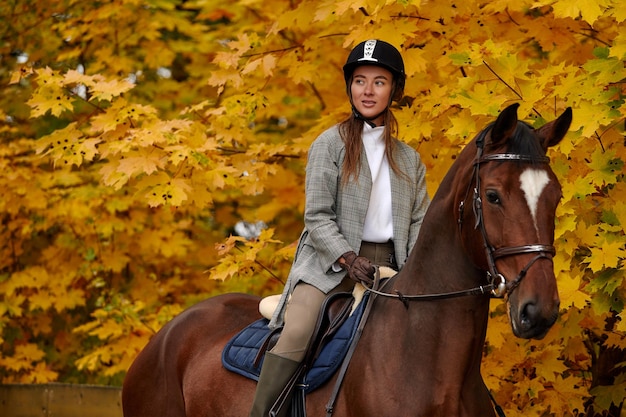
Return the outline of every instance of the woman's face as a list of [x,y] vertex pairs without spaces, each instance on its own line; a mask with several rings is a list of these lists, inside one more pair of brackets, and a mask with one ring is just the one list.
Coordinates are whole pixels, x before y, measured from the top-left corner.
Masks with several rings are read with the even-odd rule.
[[380,126],[383,120],[382,112],[386,109],[390,101],[390,97],[393,83],[393,77],[391,72],[381,67],[372,65],[364,65],[356,68],[353,73],[351,87],[351,93],[353,105],[363,117],[367,119],[376,118],[371,120],[376,126]]

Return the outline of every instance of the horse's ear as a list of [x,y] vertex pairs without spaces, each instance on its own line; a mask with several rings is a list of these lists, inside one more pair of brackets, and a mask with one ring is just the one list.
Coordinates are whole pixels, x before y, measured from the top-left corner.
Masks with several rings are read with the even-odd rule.
[[502,141],[513,135],[517,127],[518,118],[517,115],[517,110],[520,104],[516,103],[509,106],[502,111],[498,117],[491,130],[491,141],[493,145],[497,145]]
[[561,141],[567,132],[572,121],[572,110],[569,106],[558,118],[546,124],[537,130],[537,134],[541,142],[543,148],[547,151],[547,148],[555,145]]

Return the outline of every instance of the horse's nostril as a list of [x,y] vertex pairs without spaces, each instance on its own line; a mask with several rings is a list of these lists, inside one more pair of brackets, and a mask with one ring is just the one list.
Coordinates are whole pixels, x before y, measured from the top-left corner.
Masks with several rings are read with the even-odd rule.
[[527,302],[522,308],[518,310],[517,323],[513,319],[513,330],[517,336],[529,339],[542,339],[557,319],[558,315],[558,309],[554,310],[552,314],[544,315],[540,307],[540,305],[534,302]]
[[538,312],[537,304],[533,303],[526,303],[520,313],[520,323],[525,330],[529,329],[535,324]]

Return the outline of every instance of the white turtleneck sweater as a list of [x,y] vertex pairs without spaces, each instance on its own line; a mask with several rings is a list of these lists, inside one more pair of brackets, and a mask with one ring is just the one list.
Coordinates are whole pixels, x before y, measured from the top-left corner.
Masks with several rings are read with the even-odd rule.
[[378,243],[383,243],[393,239],[392,204],[390,174],[390,169],[388,161],[385,155],[385,146],[383,138],[384,126],[377,127],[373,128],[364,122],[363,138],[362,138],[368,161],[372,179],[372,189],[364,225],[363,238],[361,240]]

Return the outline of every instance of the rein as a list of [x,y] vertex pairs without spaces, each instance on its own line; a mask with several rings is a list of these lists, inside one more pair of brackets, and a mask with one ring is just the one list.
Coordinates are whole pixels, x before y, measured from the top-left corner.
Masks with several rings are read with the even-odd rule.
[[[487,295],[491,293],[496,289],[496,285],[493,282],[488,284],[483,286],[483,285],[468,289],[450,292],[429,294],[406,295],[395,289],[395,294],[381,291],[372,288],[366,287],[368,292],[370,292],[379,296],[398,299],[400,301],[408,308],[410,301],[429,301],[453,298],[467,296]],[[377,267],[376,270],[376,277],[379,277],[379,272]],[[393,277],[389,281],[393,280]]]

